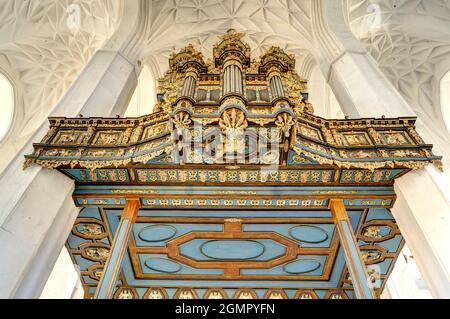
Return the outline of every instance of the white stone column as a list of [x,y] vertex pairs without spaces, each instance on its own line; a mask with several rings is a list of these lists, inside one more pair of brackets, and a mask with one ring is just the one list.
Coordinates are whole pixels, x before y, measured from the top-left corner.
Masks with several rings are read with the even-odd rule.
[[[23,171],[24,155],[32,153],[32,143],[40,141],[48,129],[48,123],[46,120],[0,176],[0,243],[0,298],[38,298],[79,212],[72,200],[74,185],[73,181],[61,173],[35,166]],[[51,116],[75,117],[81,113],[86,117],[93,116],[108,116],[123,115],[136,85],[138,68],[118,52],[98,51],[79,77],[54,109]]]
[[[398,197],[393,213],[422,274],[434,298],[450,298],[450,250],[448,246],[450,239],[450,177],[449,173],[450,145],[433,134],[422,120],[418,118],[417,129],[425,141],[435,145],[434,152],[444,156],[444,174],[432,166],[410,173],[396,181],[395,189]],[[342,1],[328,0],[312,1],[312,16],[315,41],[318,49],[321,69],[329,84],[343,108],[344,113],[352,118],[382,117],[417,116],[394,87],[383,75],[376,64],[354,36],[345,21]]]
[[[72,180],[60,173],[35,166],[23,171],[24,155],[33,152],[32,143],[40,141],[48,129],[48,121],[44,122],[0,176],[0,276],[0,298],[39,298],[46,282],[79,212],[72,200],[74,185]],[[119,28],[102,50],[97,52],[73,84],[55,107],[50,116],[75,117],[82,113],[84,117],[98,116],[103,117],[123,115],[130,100],[137,83],[137,78],[141,70],[140,60],[149,26],[149,18],[151,9],[149,1],[143,0],[125,1],[123,8],[123,14]]]
[[70,255],[66,247],[63,247],[53,268],[50,276],[45,285],[45,287],[39,299],[82,299],[84,296],[84,291],[81,282],[78,269],[77,271],[78,266],[74,265]]

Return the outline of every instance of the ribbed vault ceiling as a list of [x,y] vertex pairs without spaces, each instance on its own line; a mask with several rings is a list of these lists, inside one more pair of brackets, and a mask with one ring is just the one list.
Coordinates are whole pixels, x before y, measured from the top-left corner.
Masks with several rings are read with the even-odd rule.
[[[21,138],[27,137],[45,117],[93,55],[115,31],[119,24],[122,0],[2,0],[0,4],[0,67],[12,69],[19,84],[22,88],[23,110],[16,126],[21,128]],[[311,57],[313,37],[311,27],[310,0],[153,0],[151,7],[151,15],[149,31],[146,40],[146,62],[157,76],[163,74],[167,66],[167,58],[172,51],[191,43],[203,51],[206,58],[211,57],[211,49],[218,36],[231,28],[247,33],[245,39],[253,49],[253,58],[272,45],[279,45],[287,51],[296,55],[298,70],[304,75],[309,75],[315,62]],[[418,112],[436,121],[440,129],[444,127],[440,110],[435,97],[437,79],[436,67],[449,60],[450,46],[450,0],[348,0],[348,19],[354,32],[379,64],[386,76],[414,108]],[[67,27],[68,8],[73,2],[81,7],[81,27],[75,33]],[[370,17],[369,7],[375,3],[380,7],[381,25],[375,29],[368,27],[367,21]],[[415,18],[416,24],[408,25]]]

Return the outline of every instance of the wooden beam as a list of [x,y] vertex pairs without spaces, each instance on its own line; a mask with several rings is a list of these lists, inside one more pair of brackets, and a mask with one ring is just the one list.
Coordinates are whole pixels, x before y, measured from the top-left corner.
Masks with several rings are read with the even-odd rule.
[[330,202],[329,207],[332,213],[334,222],[336,226],[347,263],[347,264],[351,277],[357,299],[375,299],[375,295],[373,291],[371,282],[370,282],[366,267],[362,258],[362,256],[349,219],[344,203],[342,199],[331,199]]
[[98,285],[95,295],[95,299],[111,299],[115,289],[115,285],[120,272],[123,258],[127,248],[131,233],[132,227],[137,217],[140,206],[140,198],[134,198],[132,199],[127,199],[125,207],[123,212],[111,247],[110,254],[104,268],[102,277]]

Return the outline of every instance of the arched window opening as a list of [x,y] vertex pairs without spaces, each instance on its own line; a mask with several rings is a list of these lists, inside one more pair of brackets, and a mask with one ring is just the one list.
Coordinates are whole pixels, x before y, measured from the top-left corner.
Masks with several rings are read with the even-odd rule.
[[448,71],[441,80],[440,85],[440,100],[443,117],[448,130],[450,133],[450,71]]
[[11,126],[13,116],[14,108],[14,90],[12,84],[4,75],[0,74],[0,143],[4,139],[8,132]]

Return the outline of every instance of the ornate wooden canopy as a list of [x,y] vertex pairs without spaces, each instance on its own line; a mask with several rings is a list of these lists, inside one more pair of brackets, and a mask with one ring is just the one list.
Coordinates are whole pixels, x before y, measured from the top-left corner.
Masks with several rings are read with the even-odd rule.
[[[249,46],[242,42],[243,35],[231,30],[214,48],[214,62],[208,61],[190,45],[170,57],[170,69],[160,81],[157,104],[153,113],[139,118],[51,118],[49,131],[40,143],[34,144],[34,153],[26,156],[25,167],[35,164],[60,171],[76,181],[75,203],[83,208],[67,242],[70,253],[80,269],[87,296],[93,296],[108,260],[115,235],[122,226],[123,210],[129,200],[138,200],[140,208],[132,220],[131,233],[115,292],[115,297],[154,298],[272,297],[283,298],[355,298],[353,284],[344,258],[346,251],[341,244],[345,240],[345,228],[341,229],[334,212],[329,209],[332,199],[340,199],[348,211],[348,222],[370,276],[374,276],[375,292],[381,291],[403,244],[403,238],[389,210],[396,200],[393,185],[396,178],[432,163],[439,166],[441,157],[432,154],[432,145],[426,144],[416,131],[414,118],[328,120],[313,114],[313,107],[307,100],[307,82],[295,72],[295,59],[279,48],[273,47],[257,61],[251,59]],[[242,248],[242,254],[235,253],[237,245]]]

